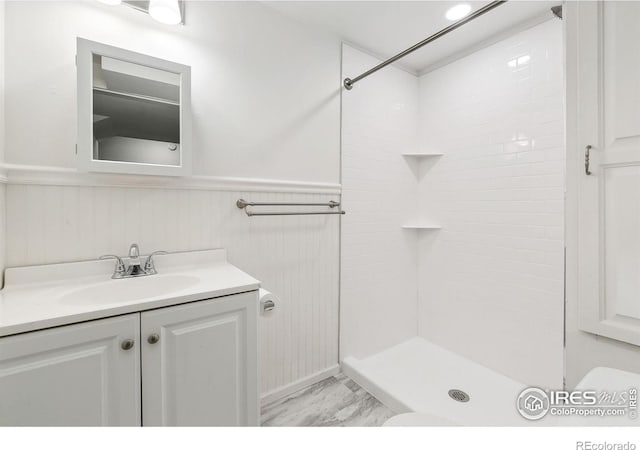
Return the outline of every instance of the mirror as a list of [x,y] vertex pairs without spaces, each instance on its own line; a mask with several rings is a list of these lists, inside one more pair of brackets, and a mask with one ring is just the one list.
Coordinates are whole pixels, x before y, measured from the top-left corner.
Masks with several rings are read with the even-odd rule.
[[109,172],[157,175],[188,175],[190,171],[190,136],[189,132],[190,116],[190,69],[186,66],[82,39],[78,39],[78,159],[80,169],[95,172]]

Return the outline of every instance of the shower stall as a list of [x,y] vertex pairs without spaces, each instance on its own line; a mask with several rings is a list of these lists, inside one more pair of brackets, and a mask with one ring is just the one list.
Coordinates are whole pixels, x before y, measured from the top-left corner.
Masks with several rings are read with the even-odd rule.
[[[564,132],[563,28],[556,11],[516,25],[471,49],[420,68],[391,64],[362,78],[355,76],[381,64],[381,59],[344,43],[342,69],[346,85],[342,95],[342,202],[349,211],[342,221],[341,264],[341,318],[340,352],[343,371],[398,413],[414,411],[432,415],[442,422],[466,425],[523,425],[513,403],[523,387],[563,388],[564,252],[563,219],[565,138]],[[463,26],[450,36],[466,32]]]

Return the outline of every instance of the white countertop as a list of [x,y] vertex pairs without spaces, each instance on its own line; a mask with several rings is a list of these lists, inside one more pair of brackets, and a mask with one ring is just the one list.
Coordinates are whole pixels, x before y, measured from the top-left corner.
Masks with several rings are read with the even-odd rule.
[[[115,266],[115,260],[89,261],[5,269],[5,287],[0,292],[0,336],[4,336],[46,328],[146,310],[255,290],[259,288],[260,282],[229,263],[226,258],[226,250],[218,249],[204,251],[175,253],[155,256],[154,260],[158,274],[136,278],[114,280],[110,279]],[[122,297],[110,293],[121,291]],[[143,263],[146,257],[140,257]]]

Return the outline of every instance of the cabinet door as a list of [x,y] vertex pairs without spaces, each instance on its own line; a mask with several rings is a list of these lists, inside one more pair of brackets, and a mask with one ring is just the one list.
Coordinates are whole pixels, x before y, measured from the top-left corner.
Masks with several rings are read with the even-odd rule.
[[640,41],[640,2],[579,2],[578,89],[578,136],[582,152],[590,144],[590,175],[581,170],[579,198],[579,322],[581,330],[640,345],[640,232],[640,124],[640,53],[637,46]]
[[169,425],[186,426],[200,425],[210,426],[258,425],[257,348],[257,291],[210,300],[197,302],[145,312],[141,314],[143,393],[143,426]]
[[[135,426],[140,424],[140,376],[139,313],[125,316],[88,322],[0,338],[0,425],[27,426],[81,426],[120,425]],[[122,344],[127,338],[134,341],[133,347],[125,351]]]

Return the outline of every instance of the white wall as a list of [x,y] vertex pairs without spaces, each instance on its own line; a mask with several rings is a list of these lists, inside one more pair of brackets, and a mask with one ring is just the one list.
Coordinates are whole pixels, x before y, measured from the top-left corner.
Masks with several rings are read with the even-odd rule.
[[524,383],[561,388],[563,375],[563,188],[564,154],[562,25],[560,20],[552,19],[439,69],[420,77],[420,131],[424,150],[445,153],[420,179],[420,204],[424,217],[440,223],[443,230],[423,234],[420,242],[419,293],[419,333],[433,342]]
[[[0,163],[4,163],[5,143],[5,31],[5,2],[0,2]],[[5,186],[0,183],[0,286],[3,286],[3,274],[5,266],[5,246],[6,242],[5,219],[6,215],[5,210]]]
[[0,2],[0,162],[4,161],[5,141],[5,31],[5,2]]
[[[158,249],[173,251],[227,247],[231,262],[252,274],[282,299],[273,313],[260,320],[261,391],[269,394],[301,384],[336,368],[338,353],[338,312],[339,220],[338,216],[249,218],[234,206],[240,196],[253,201],[316,201],[339,200],[340,116],[339,90],[340,42],[336,37],[311,30],[256,2],[188,2],[185,27],[160,25],[147,16],[124,6],[112,7],[92,2],[10,2],[6,4],[6,162],[30,167],[10,167],[7,191],[7,266],[12,266],[92,259],[104,253],[125,254],[131,242],[139,242],[143,253]],[[196,175],[244,179],[219,186],[210,179],[171,180],[155,179],[156,189],[143,188],[151,178],[76,174],[75,169],[76,115],[74,62],[76,35],[192,66],[194,169]],[[251,192],[241,191],[240,185],[250,186]],[[33,166],[52,166],[35,172]]]
[[256,2],[187,2],[186,26],[166,26],[153,21],[149,16],[123,6],[112,7],[92,2],[8,2],[6,6],[7,111],[7,163],[75,167],[76,117],[75,41],[77,36],[189,65],[192,69],[194,173],[207,175],[330,182],[339,182],[339,107],[340,42],[337,37],[309,29]]
[[[342,220],[341,261],[341,357],[364,357],[415,336],[417,331],[416,231],[402,229],[402,225],[412,220],[417,190],[416,176],[401,154],[415,149],[418,111],[417,77],[394,67],[389,67],[342,93],[342,162],[343,204],[348,213]],[[351,47],[343,45],[343,77],[354,76],[376,65],[379,61]]]

